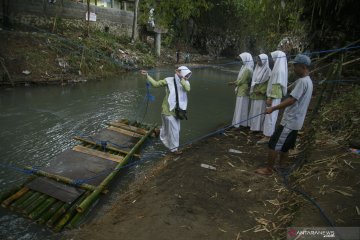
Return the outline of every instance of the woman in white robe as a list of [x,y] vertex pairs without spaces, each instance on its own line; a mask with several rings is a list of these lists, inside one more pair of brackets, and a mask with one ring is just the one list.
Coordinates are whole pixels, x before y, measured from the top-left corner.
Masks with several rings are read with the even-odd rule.
[[268,56],[265,54],[261,54],[255,58],[257,63],[254,71],[251,84],[250,91],[250,98],[251,104],[249,113],[250,131],[263,131],[264,121],[265,115],[256,116],[265,112],[266,104],[266,100],[267,82],[269,79],[271,71],[269,67]]
[[239,126],[248,127],[249,125],[247,119],[248,119],[249,105],[249,91],[254,65],[253,59],[250,53],[244,52],[239,55],[243,63],[238,75],[237,80],[228,84],[236,85],[235,91],[236,95],[236,104],[232,124],[235,128],[239,128]]
[[[288,67],[286,54],[283,52],[278,50],[270,53],[274,62],[274,66],[271,72],[269,82],[268,80],[267,95],[267,101],[266,103],[268,107],[276,106],[280,103],[282,98],[287,95],[288,71]],[[267,143],[275,130],[275,126],[277,121],[278,113],[280,111],[275,111],[270,114],[266,114],[264,122],[264,128],[263,133],[265,137],[257,143]]]
[[172,152],[176,154],[181,154],[181,151],[178,150],[179,145],[180,125],[180,120],[176,116],[175,112],[176,102],[176,96],[174,80],[175,80],[177,88],[179,101],[179,106],[182,110],[186,110],[188,101],[187,94],[190,90],[190,84],[188,80],[191,76],[192,72],[185,66],[182,66],[175,70],[175,73],[174,77],[168,77],[162,80],[155,81],[152,77],[148,75],[147,71],[141,70],[142,74],[147,76],[148,82],[154,87],[165,87],[165,96],[163,100],[162,107],[162,112],[161,117],[162,121],[162,125],[160,129],[160,139],[167,148]]

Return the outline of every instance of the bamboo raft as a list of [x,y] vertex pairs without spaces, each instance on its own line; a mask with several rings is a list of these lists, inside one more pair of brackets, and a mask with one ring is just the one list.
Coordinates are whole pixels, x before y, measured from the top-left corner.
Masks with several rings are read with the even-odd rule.
[[[40,170],[29,167],[25,168],[32,173],[32,177],[23,185],[6,193],[1,193],[0,198],[1,206],[23,215],[35,221],[40,224],[45,224],[55,231],[60,231],[64,228],[74,228],[79,226],[79,224],[85,217],[101,194],[107,192],[107,187],[111,181],[121,169],[134,156],[139,156],[137,153],[145,140],[153,135],[155,127],[139,126],[139,124],[134,124],[130,125],[127,120],[121,120],[108,123],[109,127],[101,131],[98,135],[88,138],[78,136],[73,138],[81,142],[72,149],[67,150],[60,154],[50,162],[50,166]],[[94,138],[101,139],[101,141],[95,141]],[[85,180],[79,181],[80,177]]]

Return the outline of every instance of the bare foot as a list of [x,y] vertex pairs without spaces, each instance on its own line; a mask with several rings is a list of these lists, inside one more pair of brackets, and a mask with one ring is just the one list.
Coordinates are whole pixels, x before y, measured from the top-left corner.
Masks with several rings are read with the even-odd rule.
[[273,174],[273,170],[270,168],[266,167],[264,168],[260,168],[256,170],[255,169],[255,173],[257,173],[263,175],[269,175]]

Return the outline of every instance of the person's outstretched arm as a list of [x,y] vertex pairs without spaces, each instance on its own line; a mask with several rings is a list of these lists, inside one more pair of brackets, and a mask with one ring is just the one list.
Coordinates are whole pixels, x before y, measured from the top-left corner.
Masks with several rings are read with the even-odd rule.
[[147,81],[154,87],[159,87],[166,86],[167,84],[166,80],[159,80],[157,81],[152,78],[148,73],[147,71],[143,70],[142,70],[139,72],[143,75],[147,76]]

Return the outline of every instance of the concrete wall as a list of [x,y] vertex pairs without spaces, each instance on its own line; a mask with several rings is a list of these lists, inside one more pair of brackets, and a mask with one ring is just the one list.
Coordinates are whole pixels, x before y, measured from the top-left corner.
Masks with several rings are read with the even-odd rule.
[[[51,26],[55,16],[61,18],[61,22],[69,27],[73,26],[75,27],[84,26],[85,22],[85,15],[87,11],[87,5],[82,3],[78,3],[68,0],[57,0],[55,4],[49,4],[47,0],[9,0],[10,8],[10,20],[14,23],[20,22],[29,25],[37,27]],[[131,35],[133,19],[133,12],[116,9],[99,7],[92,5],[90,7],[90,12],[95,12],[97,16],[97,22],[90,22],[91,27],[101,30],[104,30],[105,26],[109,27],[111,33],[119,35]],[[3,5],[0,3],[0,17],[2,18],[3,11],[2,9]]]

